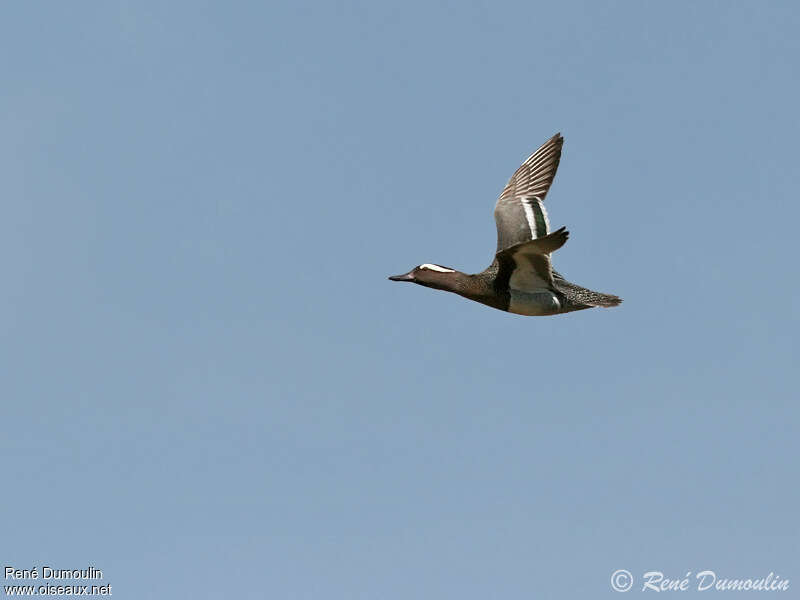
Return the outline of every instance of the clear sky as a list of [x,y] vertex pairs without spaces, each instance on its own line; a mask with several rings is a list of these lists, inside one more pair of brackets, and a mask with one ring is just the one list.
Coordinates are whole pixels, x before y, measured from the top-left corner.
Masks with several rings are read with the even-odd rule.
[[[712,568],[720,577],[764,577],[772,571],[800,587],[797,224],[800,220],[800,78],[800,9],[792,2],[239,3],[232,2],[6,3],[0,11],[0,203],[0,329],[3,482],[0,557],[5,567],[101,568],[116,598],[413,599],[616,598],[608,582],[614,570],[661,571],[672,578]],[[546,202],[553,227],[567,225],[572,235],[553,263],[570,281],[624,297],[623,306],[544,318],[519,318],[451,295],[385,279],[428,261],[476,272],[490,263],[495,245],[492,205],[521,160],[558,130],[566,137],[561,166]]]

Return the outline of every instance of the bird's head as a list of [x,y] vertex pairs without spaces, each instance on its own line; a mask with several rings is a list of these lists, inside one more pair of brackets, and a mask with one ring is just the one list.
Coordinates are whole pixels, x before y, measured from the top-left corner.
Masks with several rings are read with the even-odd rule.
[[416,283],[424,286],[439,289],[449,289],[454,275],[459,272],[452,269],[438,265],[426,263],[418,266],[407,273],[400,275],[390,276],[389,279],[393,281],[410,282]]

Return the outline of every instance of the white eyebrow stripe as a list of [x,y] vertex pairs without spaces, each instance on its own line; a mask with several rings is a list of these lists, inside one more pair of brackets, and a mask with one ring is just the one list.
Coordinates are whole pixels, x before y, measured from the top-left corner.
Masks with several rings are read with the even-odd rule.
[[427,264],[423,264],[418,268],[424,269],[428,269],[440,272],[447,273],[451,273],[455,270],[442,267],[438,265],[425,263]]

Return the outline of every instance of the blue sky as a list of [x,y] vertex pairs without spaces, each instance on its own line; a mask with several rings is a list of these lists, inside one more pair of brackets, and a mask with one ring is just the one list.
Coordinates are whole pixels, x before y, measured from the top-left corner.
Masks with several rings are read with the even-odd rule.
[[[102,568],[116,596],[126,598],[614,598],[608,580],[615,569],[663,571],[670,578],[711,568],[724,577],[763,577],[772,571],[800,586],[800,530],[797,265],[800,12],[793,3],[301,3],[106,2],[5,5],[0,11],[1,265],[5,283],[0,298],[3,488],[2,562],[17,567]],[[444,293],[385,281],[387,276],[429,261],[475,273],[490,263],[496,239],[491,209],[500,190],[522,160],[557,130],[566,137],[561,166],[547,201],[552,224],[572,231],[553,263],[571,281],[625,298],[622,307],[547,318],[518,318]]]

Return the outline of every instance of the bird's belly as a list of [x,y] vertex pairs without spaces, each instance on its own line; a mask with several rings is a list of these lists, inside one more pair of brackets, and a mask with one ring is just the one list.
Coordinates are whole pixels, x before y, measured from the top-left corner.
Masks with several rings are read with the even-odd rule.
[[561,304],[556,295],[550,290],[546,289],[526,291],[517,290],[512,288],[510,291],[510,301],[508,311],[512,313],[529,316],[539,316],[557,314],[561,309]]

